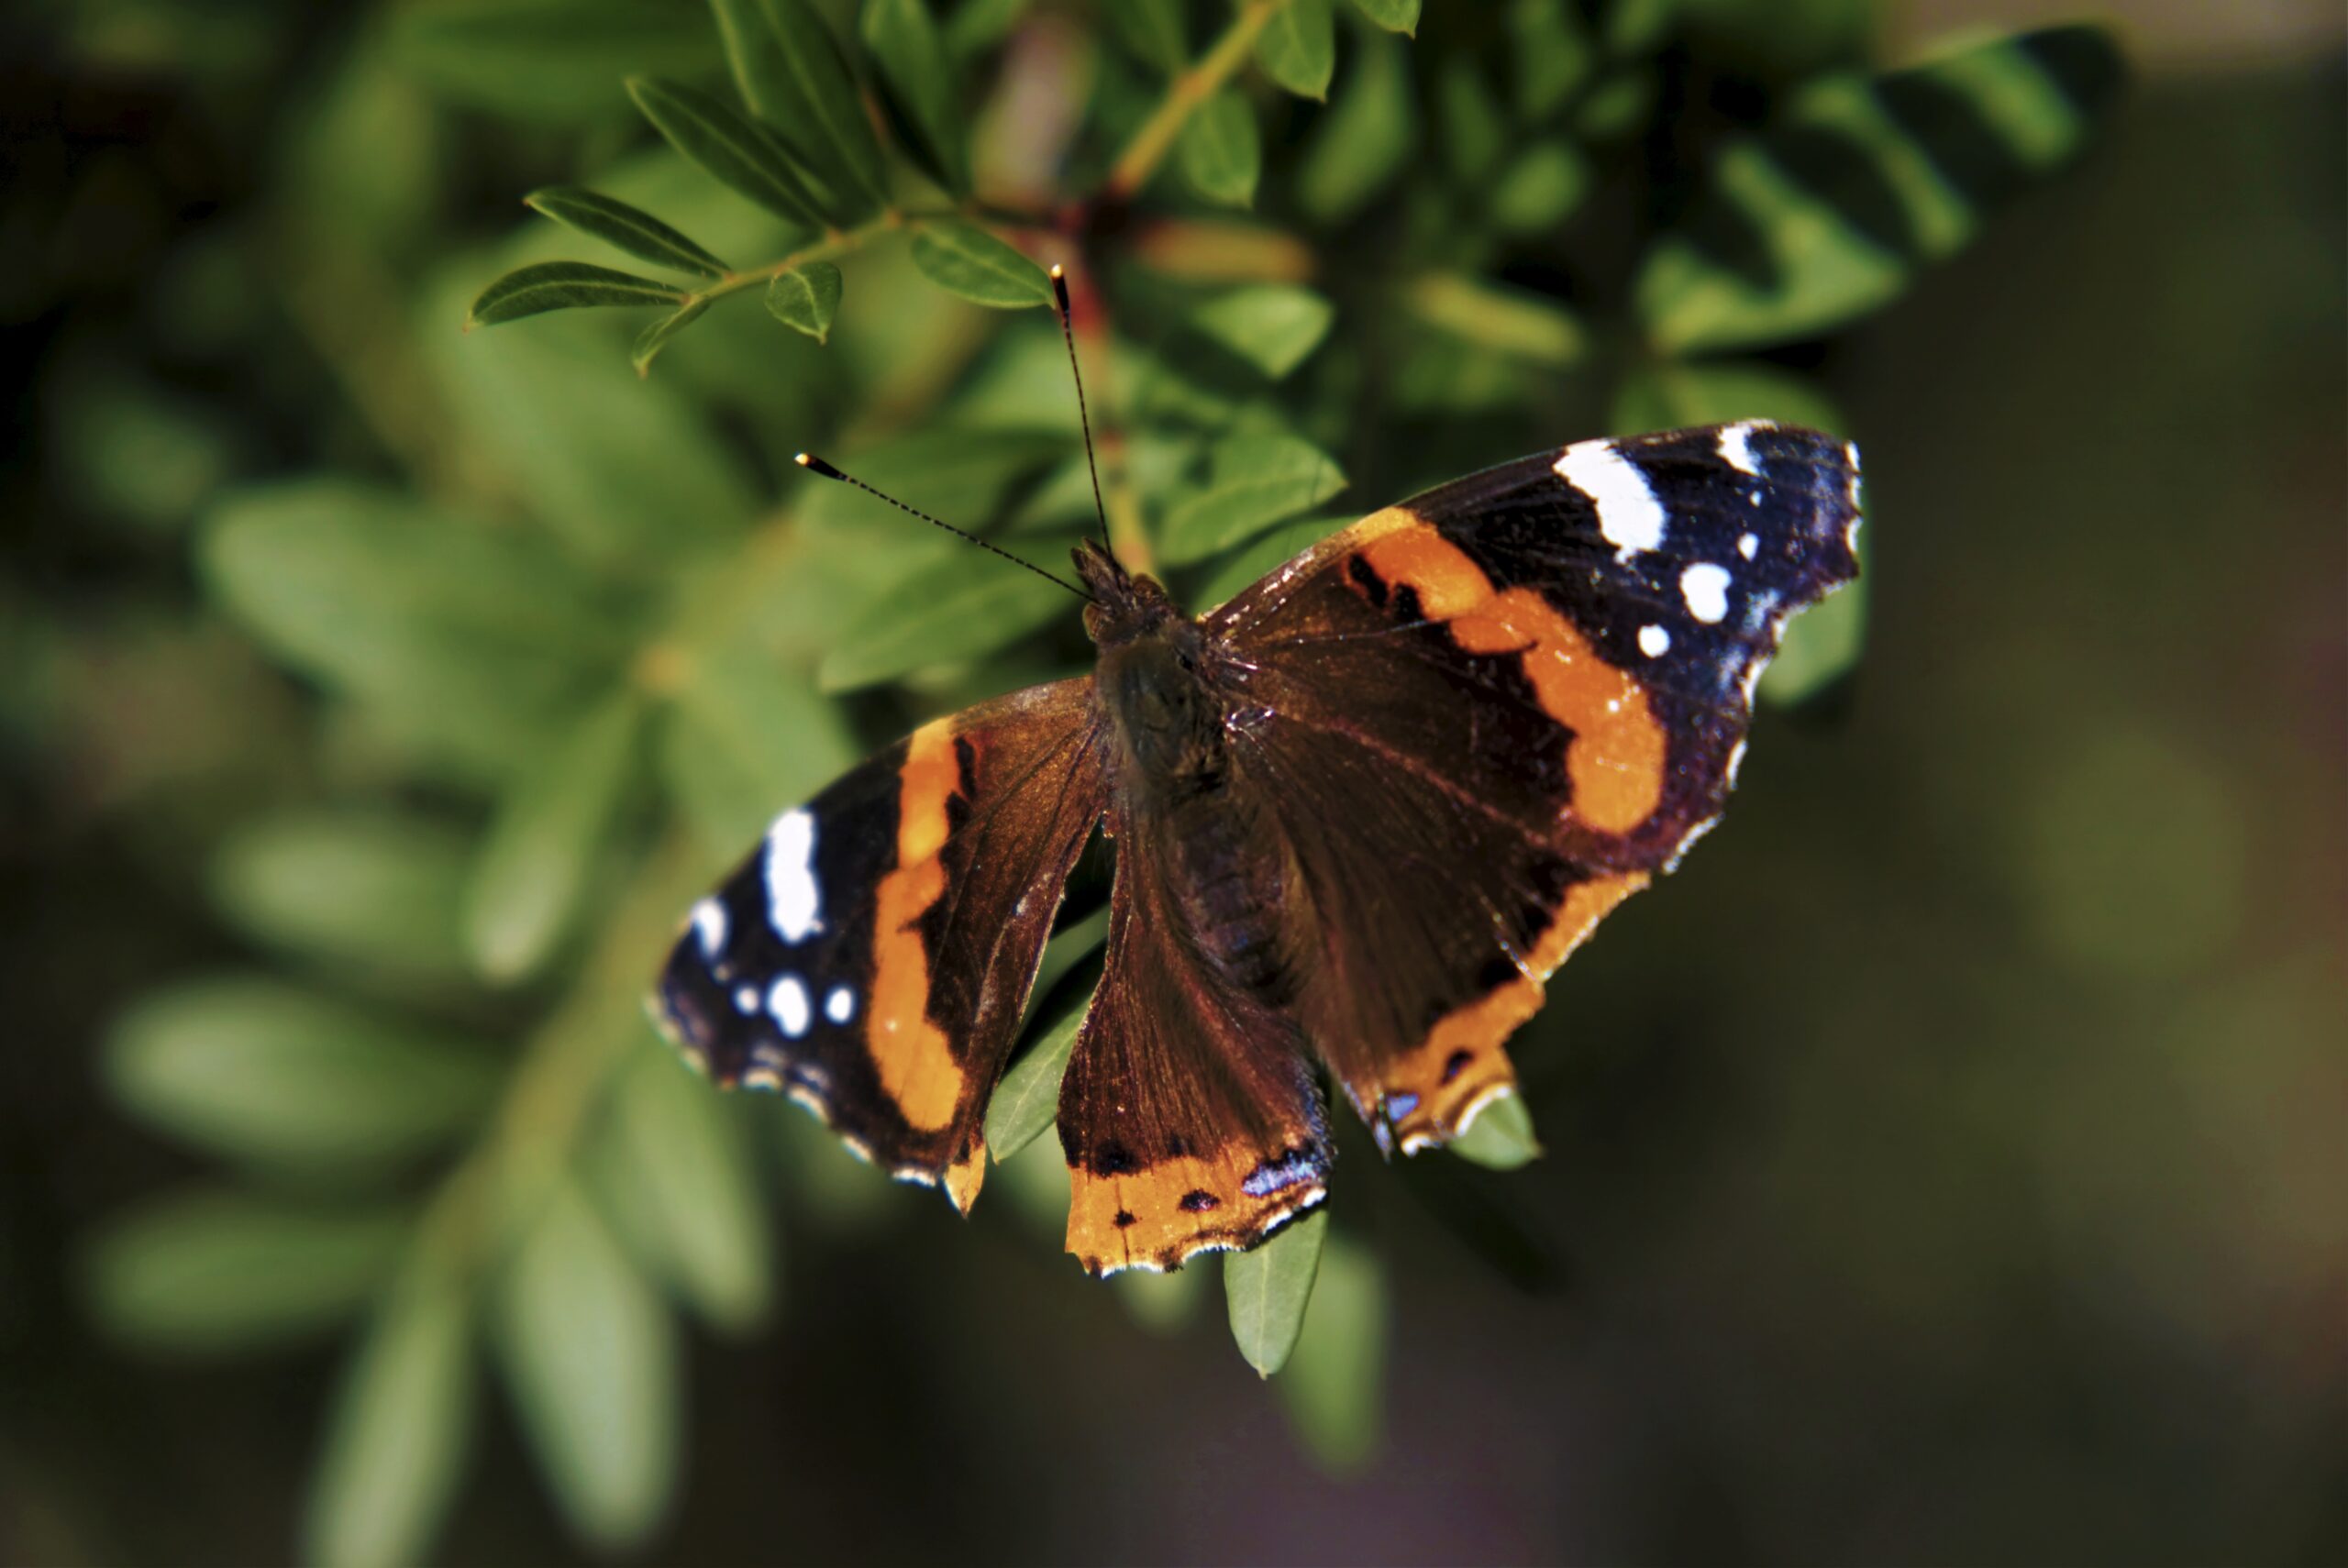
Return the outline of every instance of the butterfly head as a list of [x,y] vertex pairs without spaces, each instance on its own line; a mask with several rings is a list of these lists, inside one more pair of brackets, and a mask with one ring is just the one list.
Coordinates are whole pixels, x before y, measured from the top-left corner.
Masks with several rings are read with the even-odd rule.
[[1124,646],[1185,619],[1160,583],[1146,574],[1130,574],[1102,544],[1089,538],[1073,548],[1072,559],[1091,602],[1083,613],[1087,635],[1103,650]]

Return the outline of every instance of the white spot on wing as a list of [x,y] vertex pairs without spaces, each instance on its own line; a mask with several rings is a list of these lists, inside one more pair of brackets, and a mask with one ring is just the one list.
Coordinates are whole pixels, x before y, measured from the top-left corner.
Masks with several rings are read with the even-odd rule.
[[728,923],[725,908],[715,898],[703,898],[692,909],[691,921],[704,959],[714,960],[725,944]]
[[1651,657],[1659,657],[1667,653],[1671,646],[1671,639],[1667,631],[1659,624],[1648,624],[1640,628],[1637,640],[1642,652]]
[[1720,623],[1727,613],[1726,592],[1733,578],[1727,569],[1711,562],[1689,565],[1683,572],[1680,580],[1681,592],[1691,614],[1699,621],[1708,624]]
[[796,975],[785,975],[773,983],[768,997],[768,1010],[785,1036],[792,1039],[803,1038],[811,1021],[811,1003],[806,988]]
[[765,868],[771,926],[785,943],[796,944],[822,929],[820,894],[813,861],[815,840],[815,820],[804,809],[795,809],[778,818],[768,834]]
[[759,1011],[759,999],[756,987],[743,986],[737,988],[734,994],[734,1002],[738,1011],[746,1015]]
[[1624,561],[1638,552],[1658,548],[1664,541],[1667,519],[1644,473],[1624,456],[1615,442],[1591,439],[1567,447],[1553,468],[1561,478],[1590,499],[1597,512],[1600,534]]
[[1749,561],[1757,558],[1758,540],[1755,535],[1748,533],[1740,536],[1736,547],[1739,553],[1744,558]]
[[1720,432],[1718,446],[1720,457],[1733,467],[1746,474],[1757,477],[1761,470],[1748,443],[1754,425],[1747,421],[1725,425]]
[[836,986],[826,995],[824,1010],[827,1019],[836,1025],[845,1025],[853,1017],[856,1006],[854,993],[847,986]]

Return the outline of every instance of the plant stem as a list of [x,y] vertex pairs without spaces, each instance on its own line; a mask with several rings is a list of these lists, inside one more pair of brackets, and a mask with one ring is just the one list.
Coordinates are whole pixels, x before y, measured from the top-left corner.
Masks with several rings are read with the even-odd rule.
[[1227,29],[1197,63],[1174,77],[1162,102],[1129,141],[1116,159],[1100,193],[1102,198],[1116,203],[1130,198],[1146,182],[1165,158],[1193,111],[1218,90],[1245,64],[1262,28],[1290,0],[1248,0]]

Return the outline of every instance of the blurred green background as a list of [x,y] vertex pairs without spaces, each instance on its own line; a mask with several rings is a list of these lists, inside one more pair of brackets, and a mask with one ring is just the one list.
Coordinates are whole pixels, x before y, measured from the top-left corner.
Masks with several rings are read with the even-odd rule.
[[[2027,0],[1561,0],[1072,4],[719,2],[867,89],[845,122],[762,103],[703,6],[649,0],[452,0],[348,8],[105,0],[17,6],[0,25],[0,288],[12,411],[0,516],[0,979],[17,1021],[0,1082],[0,1557],[14,1562],[1037,1561],[2339,1562],[2348,1545],[2348,584],[2342,22],[2334,7],[2118,5],[2097,33]],[[985,237],[1073,267],[1117,530],[1203,604],[1341,518],[1487,462],[1603,430],[1777,413],[1844,429],[1866,454],[1868,592],[1812,617],[1773,678],[1730,822],[1559,976],[1516,1051],[1545,1157],[1507,1138],[1391,1167],[1348,1143],[1301,1338],[1285,1364],[1226,1326],[1218,1266],[1097,1286],[1061,1254],[1053,1140],[1004,1165],[969,1222],[852,1163],[791,1108],[710,1096],[649,1033],[637,1002],[681,908],[781,807],[929,712],[1077,666],[1083,642],[1053,591],[789,466],[801,447],[1043,558],[1090,512],[1058,329],[1034,286]],[[748,282],[630,370],[646,310],[575,310],[466,334],[468,309],[510,269],[570,259],[704,289],[524,209],[525,193],[581,185],[659,215]],[[781,123],[733,183],[813,173],[818,211],[743,201],[646,122]],[[1074,922],[1036,1033],[1080,991],[1098,926]],[[1186,72],[1223,90],[1169,117]]]

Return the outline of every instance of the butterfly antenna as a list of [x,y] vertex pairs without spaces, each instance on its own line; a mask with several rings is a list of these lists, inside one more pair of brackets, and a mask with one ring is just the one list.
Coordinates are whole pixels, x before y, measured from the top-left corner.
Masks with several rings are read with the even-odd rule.
[[1062,266],[1055,262],[1049,274],[1055,292],[1080,405],[1080,414],[1103,549],[1109,549],[1108,531],[1098,469],[1081,380],[1080,369],[1073,340],[1070,298]]
[[803,452],[797,454],[794,461],[815,474],[853,486],[890,504],[1019,566],[1090,602],[1091,596],[1081,588],[986,540],[912,506],[846,473],[822,458]]

